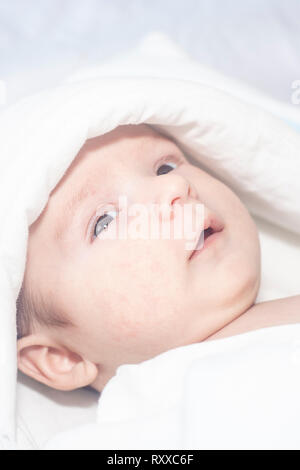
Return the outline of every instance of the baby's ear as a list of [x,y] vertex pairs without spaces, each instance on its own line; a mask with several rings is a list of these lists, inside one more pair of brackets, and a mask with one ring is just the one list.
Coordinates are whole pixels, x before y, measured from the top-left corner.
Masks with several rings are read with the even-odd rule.
[[52,341],[46,336],[42,334],[32,334],[17,340],[18,368],[25,374],[36,380],[56,389],[67,391],[83,387],[91,384],[97,378],[98,372],[97,365],[60,345]]

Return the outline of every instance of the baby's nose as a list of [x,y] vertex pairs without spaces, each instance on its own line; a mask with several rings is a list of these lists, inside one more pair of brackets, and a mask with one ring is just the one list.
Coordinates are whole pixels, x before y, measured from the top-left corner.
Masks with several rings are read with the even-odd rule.
[[181,204],[187,203],[191,195],[191,187],[187,179],[180,175],[172,173],[165,176],[162,176],[156,180],[157,182],[157,204],[167,205],[171,207],[176,203]]
[[160,216],[163,220],[172,220],[175,216],[176,204],[183,206],[187,204],[193,200],[193,190],[187,179],[180,175],[172,173],[174,174],[169,174],[156,180],[157,186],[156,203],[157,203]]

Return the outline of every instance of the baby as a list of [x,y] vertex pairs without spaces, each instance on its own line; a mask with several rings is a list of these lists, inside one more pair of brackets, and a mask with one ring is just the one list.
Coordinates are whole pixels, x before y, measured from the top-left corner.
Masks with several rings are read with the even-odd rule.
[[[121,364],[142,362],[170,349],[189,344],[230,336],[254,329],[282,323],[300,322],[300,296],[255,304],[260,282],[260,246],[256,225],[242,202],[226,185],[190,163],[174,141],[145,124],[121,126],[106,134],[87,141],[51,194],[47,206],[29,230],[26,271],[17,304],[18,350],[18,367],[22,372],[55,389],[68,390],[90,386],[100,392]],[[126,196],[129,204],[165,204],[171,209],[166,217],[175,225],[174,207],[178,204],[203,204],[207,237],[201,250],[187,250],[184,239],[155,239],[113,238],[108,236],[118,220],[118,199],[120,195]]]

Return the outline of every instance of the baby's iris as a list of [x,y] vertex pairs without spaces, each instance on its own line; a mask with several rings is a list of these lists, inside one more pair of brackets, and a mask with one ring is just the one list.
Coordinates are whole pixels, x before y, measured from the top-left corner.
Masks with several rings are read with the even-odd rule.
[[169,172],[168,167],[169,166],[171,166],[172,169],[174,169],[174,167],[172,167],[173,164],[171,163],[165,163],[163,164],[159,167],[157,171],[157,175],[159,176],[163,174],[165,174]]
[[117,212],[115,211],[110,211],[106,213],[105,213],[98,218],[94,229],[94,236],[97,237],[102,230],[106,230],[109,224],[113,219]]

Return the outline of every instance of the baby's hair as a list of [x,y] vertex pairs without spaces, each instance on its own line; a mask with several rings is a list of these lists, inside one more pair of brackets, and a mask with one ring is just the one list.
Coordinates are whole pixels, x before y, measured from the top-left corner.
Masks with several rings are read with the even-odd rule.
[[53,301],[49,298],[46,302],[40,292],[34,291],[26,284],[24,279],[16,303],[17,310],[16,312],[17,334],[17,339],[20,339],[33,333],[37,330],[38,326],[44,326],[60,328],[68,326],[74,326],[73,324],[66,316],[59,312],[53,306]]

